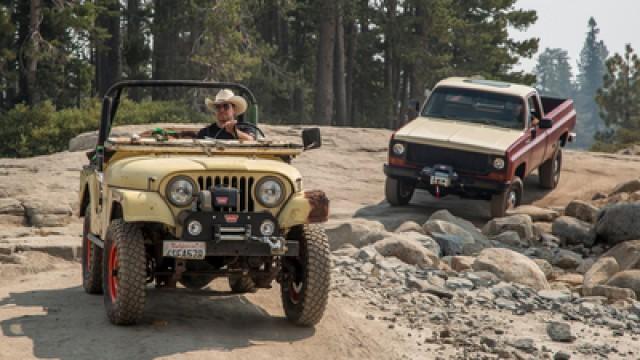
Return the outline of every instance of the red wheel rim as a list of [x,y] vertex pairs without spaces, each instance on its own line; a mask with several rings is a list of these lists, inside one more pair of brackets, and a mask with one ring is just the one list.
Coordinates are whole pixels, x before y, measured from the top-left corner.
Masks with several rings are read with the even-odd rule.
[[295,281],[291,280],[288,287],[289,289],[289,296],[292,303],[295,304],[299,303],[300,301],[302,291],[303,283],[301,282],[297,284],[296,285]]
[[108,266],[108,287],[110,296],[112,301],[115,301],[117,297],[118,285],[117,273],[118,267],[118,263],[117,250],[116,246],[112,246],[109,251]]

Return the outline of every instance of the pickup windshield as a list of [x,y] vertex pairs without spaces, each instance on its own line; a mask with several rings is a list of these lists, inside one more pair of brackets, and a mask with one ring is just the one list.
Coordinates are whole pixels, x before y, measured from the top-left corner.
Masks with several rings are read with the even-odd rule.
[[513,96],[467,89],[444,87],[439,87],[432,94],[428,102],[423,111],[422,116],[489,125],[500,127],[516,129],[523,129],[525,120],[524,113],[524,104],[521,98]]

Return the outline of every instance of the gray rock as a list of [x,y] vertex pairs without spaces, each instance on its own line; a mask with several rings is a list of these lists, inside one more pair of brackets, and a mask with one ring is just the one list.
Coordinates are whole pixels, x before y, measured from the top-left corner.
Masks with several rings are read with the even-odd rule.
[[617,244],[629,240],[640,239],[640,213],[640,203],[627,203],[623,204],[617,204],[608,206],[601,210],[595,229],[597,236],[610,244]]
[[572,217],[562,216],[555,220],[552,227],[553,234],[564,240],[570,244],[583,244],[587,246],[592,246],[595,241],[595,234],[592,230],[590,224]]
[[547,233],[544,233],[540,235],[540,242],[541,246],[549,248],[556,248],[560,246],[561,242],[561,240],[557,237],[551,234]]
[[490,272],[486,271],[478,271],[474,272],[467,272],[463,275],[472,282],[475,288],[487,287],[492,286],[499,283],[500,279],[494,274]]
[[379,257],[381,256],[380,255],[374,246],[369,245],[369,246],[364,247],[355,253],[354,257],[358,260],[368,262],[374,262],[378,256]]
[[464,255],[464,239],[457,235],[448,234],[442,233],[434,232],[430,234],[437,243],[441,250],[440,254],[443,256],[449,256]]
[[494,236],[509,230],[517,232],[522,240],[530,243],[535,240],[535,235],[533,227],[533,223],[530,216],[526,215],[513,215],[506,217],[493,219],[487,223],[483,229],[483,233],[489,236]]
[[511,300],[506,299],[502,298],[499,298],[495,300],[495,302],[496,306],[500,309],[504,309],[513,311],[517,309],[517,303]]
[[571,356],[569,353],[561,351],[560,351],[556,353],[555,352],[553,359],[554,360],[568,360],[572,357]]
[[640,316],[640,301],[634,301],[631,306],[630,311],[634,314]]
[[556,290],[542,290],[538,291],[537,295],[541,298],[545,300],[550,301],[557,303],[565,303],[570,301],[572,297],[570,291]]
[[335,250],[346,244],[350,244],[356,247],[362,247],[380,240],[384,238],[387,234],[382,224],[376,221],[372,221],[357,218],[344,222],[329,223],[325,227],[331,250]]
[[457,278],[454,277],[447,279],[445,283],[446,287],[452,289],[473,289],[474,286],[472,281],[462,278]]
[[510,343],[510,345],[517,349],[522,351],[528,353],[532,354],[538,351],[538,350],[533,339],[528,338],[524,338],[522,339],[518,339]]
[[616,273],[607,281],[606,285],[615,287],[631,289],[635,292],[637,298],[640,298],[640,270],[627,270]]
[[558,212],[553,210],[549,209],[542,208],[530,205],[523,205],[507,212],[508,215],[529,215],[533,222],[537,221],[550,222],[559,216]]
[[547,261],[543,259],[533,259],[533,260],[538,266],[542,271],[547,279],[549,279],[553,273],[553,268],[551,264]]
[[376,265],[382,269],[382,270],[389,271],[401,268],[405,263],[399,259],[394,257],[391,257],[387,258],[383,258],[378,261],[377,261]]
[[576,272],[577,272],[581,274],[585,274],[592,266],[596,261],[596,258],[586,258],[588,259],[584,259],[581,265],[580,264],[576,270]]
[[572,251],[567,250],[563,249],[559,249],[556,253],[553,258],[552,264],[559,267],[563,269],[571,269],[571,270],[575,269],[582,264],[582,256]]
[[397,233],[410,232],[416,232],[421,234],[425,234],[424,229],[417,223],[413,221],[407,221],[403,223],[393,231]]
[[607,297],[610,301],[625,300],[635,300],[636,298],[635,292],[631,289],[614,287],[605,285],[597,285],[590,290],[590,295],[595,296],[602,296]]
[[636,269],[640,268],[640,240],[632,240],[630,241],[626,241],[615,246],[603,254],[602,257],[606,257],[609,256],[615,258],[615,259],[619,266],[619,271],[623,270]]
[[540,269],[537,264],[525,256],[507,249],[502,249],[490,248],[482,251],[476,259],[473,265],[474,271],[481,271],[485,270],[493,273],[501,279],[505,281],[514,282],[529,286],[537,290],[549,289],[549,285],[544,274]]
[[636,180],[631,180],[617,185],[612,191],[610,195],[610,196],[615,195],[621,193],[633,193],[640,190],[640,179],[634,179]]
[[460,226],[443,220],[434,219],[426,222],[423,226],[426,233],[431,236],[437,241],[441,248],[444,256],[451,255],[471,255],[478,252],[489,244],[488,240],[482,236],[483,238],[475,237]]
[[452,215],[449,211],[445,210],[438,210],[430,216],[429,220],[440,220],[448,222],[456,225],[463,229],[474,238],[474,241],[484,246],[488,246],[488,240],[484,234],[474,225],[470,222],[464,219]]
[[[392,234],[392,235],[374,244],[374,247],[380,255],[387,257],[389,256],[393,256],[408,264],[424,267],[434,267],[438,262],[437,256],[426,248],[419,242],[413,238],[407,237],[406,234]],[[416,233],[412,233],[421,236],[425,236]]]
[[352,266],[356,264],[355,260],[349,257],[341,256],[333,256],[333,261],[336,266]]
[[568,323],[558,322],[551,322],[547,324],[547,333],[552,340],[558,342],[575,342],[576,338],[572,333],[570,325]]
[[522,241],[519,234],[514,231],[507,231],[502,233],[495,236],[491,237],[491,239],[512,247],[524,247],[530,245],[527,243]]
[[598,285],[605,284],[613,275],[619,271],[619,266],[615,258],[611,256],[603,256],[596,261],[584,275],[583,291],[583,295],[587,296],[592,295],[591,290]]
[[596,222],[599,210],[597,207],[587,202],[579,200],[572,200],[565,209],[565,215],[576,218],[582,221],[592,224]]
[[348,244],[332,252],[333,255],[340,256],[344,256],[353,257],[360,250],[354,246],[350,244]]

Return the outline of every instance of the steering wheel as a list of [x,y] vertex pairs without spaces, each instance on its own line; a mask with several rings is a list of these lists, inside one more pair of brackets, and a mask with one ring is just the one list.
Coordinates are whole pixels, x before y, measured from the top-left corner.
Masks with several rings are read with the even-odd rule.
[[260,128],[252,123],[246,122],[238,122],[236,126],[239,128],[246,126],[256,131],[256,135],[260,135],[262,138],[266,138],[265,134],[264,133]]

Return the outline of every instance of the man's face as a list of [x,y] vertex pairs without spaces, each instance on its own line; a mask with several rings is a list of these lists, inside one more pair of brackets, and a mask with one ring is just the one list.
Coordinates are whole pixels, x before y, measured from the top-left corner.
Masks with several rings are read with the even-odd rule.
[[235,110],[232,104],[228,103],[223,103],[221,104],[217,104],[215,105],[216,115],[218,122],[222,124],[234,119],[235,114]]

